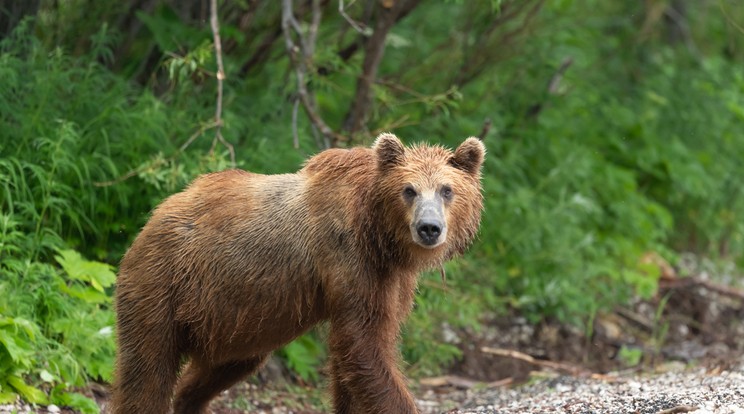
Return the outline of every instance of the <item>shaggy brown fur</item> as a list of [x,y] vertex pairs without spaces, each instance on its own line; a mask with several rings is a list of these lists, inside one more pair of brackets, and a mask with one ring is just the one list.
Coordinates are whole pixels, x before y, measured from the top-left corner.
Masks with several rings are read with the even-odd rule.
[[[112,405],[112,413],[167,413],[172,407],[176,414],[205,413],[211,398],[257,369],[271,353],[324,320],[330,320],[329,353],[333,400],[336,413],[416,413],[417,409],[398,366],[396,346],[400,325],[411,309],[418,275],[423,269],[435,267],[465,250],[476,234],[482,208],[480,169],[486,149],[475,137],[465,140],[454,153],[438,146],[404,147],[394,135],[382,134],[371,148],[331,149],[316,155],[297,174],[263,175],[234,170],[200,176],[184,191],[168,198],[156,210],[123,259],[118,278],[116,295],[118,354]],[[190,360],[179,376],[180,363],[185,356]]]

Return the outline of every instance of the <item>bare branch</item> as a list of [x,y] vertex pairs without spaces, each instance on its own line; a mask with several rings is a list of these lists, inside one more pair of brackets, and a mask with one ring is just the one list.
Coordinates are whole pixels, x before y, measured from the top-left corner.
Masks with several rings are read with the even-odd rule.
[[339,6],[338,10],[341,15],[349,24],[353,28],[362,35],[366,35],[366,30],[360,24],[355,21],[346,13],[344,4],[344,0],[339,0]]
[[210,23],[213,35],[216,59],[218,68],[216,76],[217,82],[217,98],[214,122],[215,122],[215,136],[210,153],[214,151],[217,141],[223,144],[228,150],[230,154],[231,166],[234,168],[236,164],[235,159],[234,146],[225,140],[221,133],[221,128],[223,124],[222,118],[223,84],[225,77],[224,64],[223,66],[221,41],[219,33],[218,11],[217,6],[217,0],[210,0]]
[[558,94],[560,87],[560,83],[566,71],[573,63],[573,59],[570,57],[566,57],[562,62],[559,68],[556,72],[552,77],[549,83],[548,88],[548,94]]
[[730,24],[738,30],[743,33],[744,33],[744,28],[740,25],[732,18],[730,13],[725,9],[722,1],[719,1],[718,4],[721,11],[724,16],[729,24]]
[[320,0],[312,0],[312,17],[311,23],[309,27],[308,34],[306,42],[304,46],[304,55],[306,59],[310,60],[314,54],[317,40],[318,31],[322,15],[321,10],[321,4]]
[[[308,62],[312,57],[312,53],[308,53],[309,50],[314,50],[315,34],[311,35],[313,42],[312,46],[307,39],[305,39],[298,23],[294,17],[293,12],[292,0],[282,0],[282,29],[284,33],[285,43],[290,62],[294,70],[297,81],[298,96],[307,116],[315,127],[328,139],[334,144],[339,142],[346,141],[345,137],[337,133],[330,128],[320,116],[317,111],[316,106],[307,88],[306,79],[308,71]],[[316,1],[314,0],[313,7],[313,24],[319,24],[320,18],[320,8]],[[293,39],[292,32],[293,28],[298,38],[299,47]]]
[[492,122],[490,118],[487,118],[484,122],[482,129],[478,137],[479,140],[484,141],[489,132],[492,125]]
[[[505,4],[500,16],[493,20],[485,30],[479,33],[475,33],[477,49],[470,54],[469,48],[464,51],[462,63],[460,69],[453,78],[453,83],[461,87],[477,78],[480,74],[496,62],[506,59],[514,55],[514,47],[507,47],[517,40],[531,27],[532,23],[544,4],[546,0],[516,0]],[[439,45],[438,50],[447,50],[450,46],[450,41]],[[514,24],[518,24],[516,28],[510,29]]]
[[300,101],[299,97],[295,97],[293,105],[292,116],[292,122],[293,144],[294,148],[297,149],[299,148],[299,141],[297,123],[299,105]]
[[365,48],[365,55],[362,67],[362,73],[358,79],[356,93],[344,123],[343,130],[347,131],[351,136],[360,131],[366,121],[372,101],[372,86],[377,77],[377,71],[385,50],[385,40],[390,30],[396,22],[399,15],[406,9],[410,10],[418,4],[419,0],[397,0],[390,9],[379,7],[379,17],[374,31],[367,41]]
[[728,286],[717,284],[715,282],[697,277],[690,277],[686,278],[680,278],[672,279],[671,281],[661,280],[658,287],[665,289],[670,289],[691,286],[700,286],[712,292],[732,298],[744,301],[744,289],[740,289],[732,286]]
[[[552,76],[548,83],[547,90],[547,95],[558,95],[560,91],[560,84],[566,71],[573,63],[573,59],[570,57],[565,57],[560,66]],[[548,101],[540,102],[534,104],[528,109],[527,116],[533,118],[537,117],[544,108]]]

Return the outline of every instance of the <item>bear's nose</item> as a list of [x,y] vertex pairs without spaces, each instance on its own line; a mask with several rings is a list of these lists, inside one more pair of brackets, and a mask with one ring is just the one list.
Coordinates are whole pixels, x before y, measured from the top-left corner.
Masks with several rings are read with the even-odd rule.
[[417,233],[421,238],[424,244],[431,245],[435,244],[441,234],[441,226],[439,223],[431,222],[420,222],[417,227]]

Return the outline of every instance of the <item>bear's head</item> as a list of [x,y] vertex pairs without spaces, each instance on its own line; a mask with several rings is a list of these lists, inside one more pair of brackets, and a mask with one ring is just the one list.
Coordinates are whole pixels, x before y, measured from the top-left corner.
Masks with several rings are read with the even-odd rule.
[[469,246],[476,234],[483,205],[480,170],[485,156],[485,147],[479,139],[471,137],[465,140],[454,152],[440,146],[420,145],[405,147],[395,135],[385,133],[378,136],[372,148],[376,154],[380,189],[385,196],[385,213],[399,231],[395,232],[403,243],[416,250],[428,250],[441,260],[463,252]]

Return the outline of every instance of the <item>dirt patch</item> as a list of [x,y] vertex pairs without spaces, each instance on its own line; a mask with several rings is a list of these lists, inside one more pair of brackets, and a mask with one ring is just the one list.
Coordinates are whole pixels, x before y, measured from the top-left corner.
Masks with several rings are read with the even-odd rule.
[[518,351],[541,361],[557,361],[596,373],[605,373],[632,368],[652,367],[670,361],[689,363],[694,361],[709,364],[724,364],[728,360],[736,360],[744,351],[744,320],[744,293],[699,279],[676,279],[662,282],[658,294],[650,300],[642,301],[596,316],[589,335],[577,328],[550,319],[533,326],[515,313],[490,319],[479,332],[464,330],[457,332],[462,344],[463,358],[451,367],[451,374],[488,382],[511,378],[515,384],[527,380],[533,371],[542,369],[541,365],[506,356],[496,356],[482,351],[485,347]]

